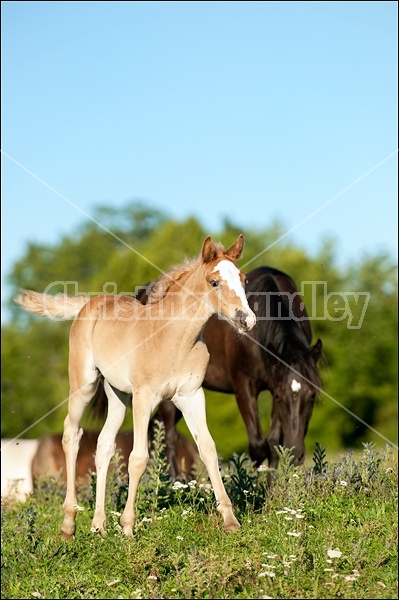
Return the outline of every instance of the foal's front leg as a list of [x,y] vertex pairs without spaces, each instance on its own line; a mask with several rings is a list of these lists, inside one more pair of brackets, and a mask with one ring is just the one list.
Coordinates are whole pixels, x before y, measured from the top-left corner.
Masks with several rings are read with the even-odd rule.
[[123,514],[122,515],[120,521],[123,531],[126,536],[132,536],[135,517],[135,507],[138,485],[147,465],[149,457],[148,442],[148,427],[152,411],[156,407],[149,402],[151,395],[143,390],[136,390],[133,396],[132,406],[134,433],[133,444],[133,448],[129,458],[128,470],[129,476],[129,481],[128,496]]
[[200,456],[206,467],[212,484],[217,504],[217,509],[222,515],[224,522],[224,529],[229,532],[241,527],[233,513],[231,502],[227,494],[220,475],[216,447],[213,439],[209,431],[206,420],[205,401],[204,391],[201,386],[193,395],[184,397],[176,396],[172,399],[181,411],[189,429],[194,439],[197,444]]

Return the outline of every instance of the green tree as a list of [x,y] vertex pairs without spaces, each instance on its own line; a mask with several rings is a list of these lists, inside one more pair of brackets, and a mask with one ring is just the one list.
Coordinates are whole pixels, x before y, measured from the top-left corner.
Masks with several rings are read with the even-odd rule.
[[[102,226],[87,222],[53,246],[30,244],[23,258],[15,264],[9,278],[14,294],[19,287],[42,291],[55,281],[77,282],[79,292],[102,293],[108,283],[108,291],[131,293],[184,259],[197,256],[205,236],[211,233],[214,240],[230,245],[242,231],[246,241],[241,267],[247,271],[261,265],[269,265],[287,272],[295,281],[311,317],[314,341],[322,337],[325,359],[322,365],[323,391],[313,413],[306,442],[309,451],[313,450],[315,442],[336,449],[359,445],[365,440],[382,441],[378,433],[397,443],[397,281],[396,266],[390,257],[378,254],[367,256],[345,268],[337,268],[334,239],[324,239],[317,255],[312,257],[304,249],[285,241],[283,224],[276,222],[266,229],[243,230],[236,224],[226,220],[220,232],[209,232],[193,217],[180,222],[168,218],[162,213],[139,202],[131,202],[120,210],[100,205],[93,215]],[[22,312],[9,298],[14,307],[10,322],[2,328],[2,436],[12,437],[27,429],[25,437],[36,437],[43,433],[61,431],[67,404],[62,404],[68,393],[67,357],[70,323],[51,322]],[[248,451],[246,432],[234,396],[206,391],[208,421],[220,454],[226,459],[231,453]],[[348,318],[333,321],[336,300],[327,297],[330,293],[369,292],[370,298],[360,328],[348,327]],[[270,393],[260,394],[259,405],[263,427],[267,432],[271,407]],[[362,306],[351,298],[350,309],[354,321],[360,321]],[[61,284],[52,288],[53,292],[65,290]],[[314,307],[314,290],[317,290],[317,303]],[[320,311],[328,316],[319,320]],[[132,426],[130,416],[125,427]],[[72,283],[66,291],[73,293]],[[186,431],[182,421],[178,427]],[[38,422],[48,412],[49,416]]]

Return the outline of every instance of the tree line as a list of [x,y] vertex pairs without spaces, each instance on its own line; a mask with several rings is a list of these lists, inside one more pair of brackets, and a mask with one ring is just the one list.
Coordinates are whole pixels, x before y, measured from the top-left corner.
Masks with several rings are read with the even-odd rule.
[[[28,244],[24,257],[16,262],[8,278],[14,296],[19,288],[52,293],[133,293],[136,288],[156,279],[162,272],[188,258],[197,256],[206,234],[228,246],[242,232],[245,236],[244,258],[238,263],[245,272],[265,264],[286,272],[294,279],[310,316],[314,339],[322,338],[324,355],[321,367],[323,391],[315,407],[306,440],[306,447],[312,452],[316,441],[332,449],[358,448],[366,440],[382,444],[387,440],[397,444],[397,266],[390,255],[372,252],[343,267],[338,265],[334,240],[325,239],[314,257],[303,248],[288,242],[275,243],[284,233],[282,226],[276,222],[266,229],[244,231],[236,224],[226,220],[219,231],[207,231],[195,217],[179,221],[141,202],[131,202],[121,209],[98,205],[94,217],[103,227],[86,221],[70,235],[65,236],[55,245]],[[49,433],[62,431],[68,393],[68,338],[71,322],[53,322],[22,312],[9,298],[11,320],[2,327],[2,437],[15,437],[23,432],[23,437],[34,438]],[[248,451],[246,433],[234,396],[206,390],[208,423],[221,457]],[[270,392],[263,392],[258,399],[264,430],[268,430],[271,402]],[[98,428],[102,425],[85,416],[84,428]],[[124,429],[131,427],[131,415],[127,414]],[[178,426],[186,433],[185,425],[181,422]]]

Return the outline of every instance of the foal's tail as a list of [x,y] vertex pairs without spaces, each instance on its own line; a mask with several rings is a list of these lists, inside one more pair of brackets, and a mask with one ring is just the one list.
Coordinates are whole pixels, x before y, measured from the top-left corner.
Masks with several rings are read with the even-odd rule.
[[33,313],[51,318],[57,318],[63,320],[73,319],[88,301],[88,298],[84,296],[69,296],[65,294],[50,295],[22,289],[14,301],[27,311]]

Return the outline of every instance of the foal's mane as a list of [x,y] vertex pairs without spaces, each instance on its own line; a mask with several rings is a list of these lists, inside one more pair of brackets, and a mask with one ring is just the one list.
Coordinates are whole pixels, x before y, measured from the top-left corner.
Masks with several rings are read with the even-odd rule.
[[[181,264],[175,266],[165,273],[150,285],[150,290],[147,290],[148,296],[147,304],[154,304],[162,300],[175,284],[177,284],[181,290],[189,275],[199,267],[202,262],[202,257],[200,256],[192,260],[187,259]],[[216,253],[214,258],[219,258],[223,256],[224,252],[224,246],[219,243],[215,243]]]

